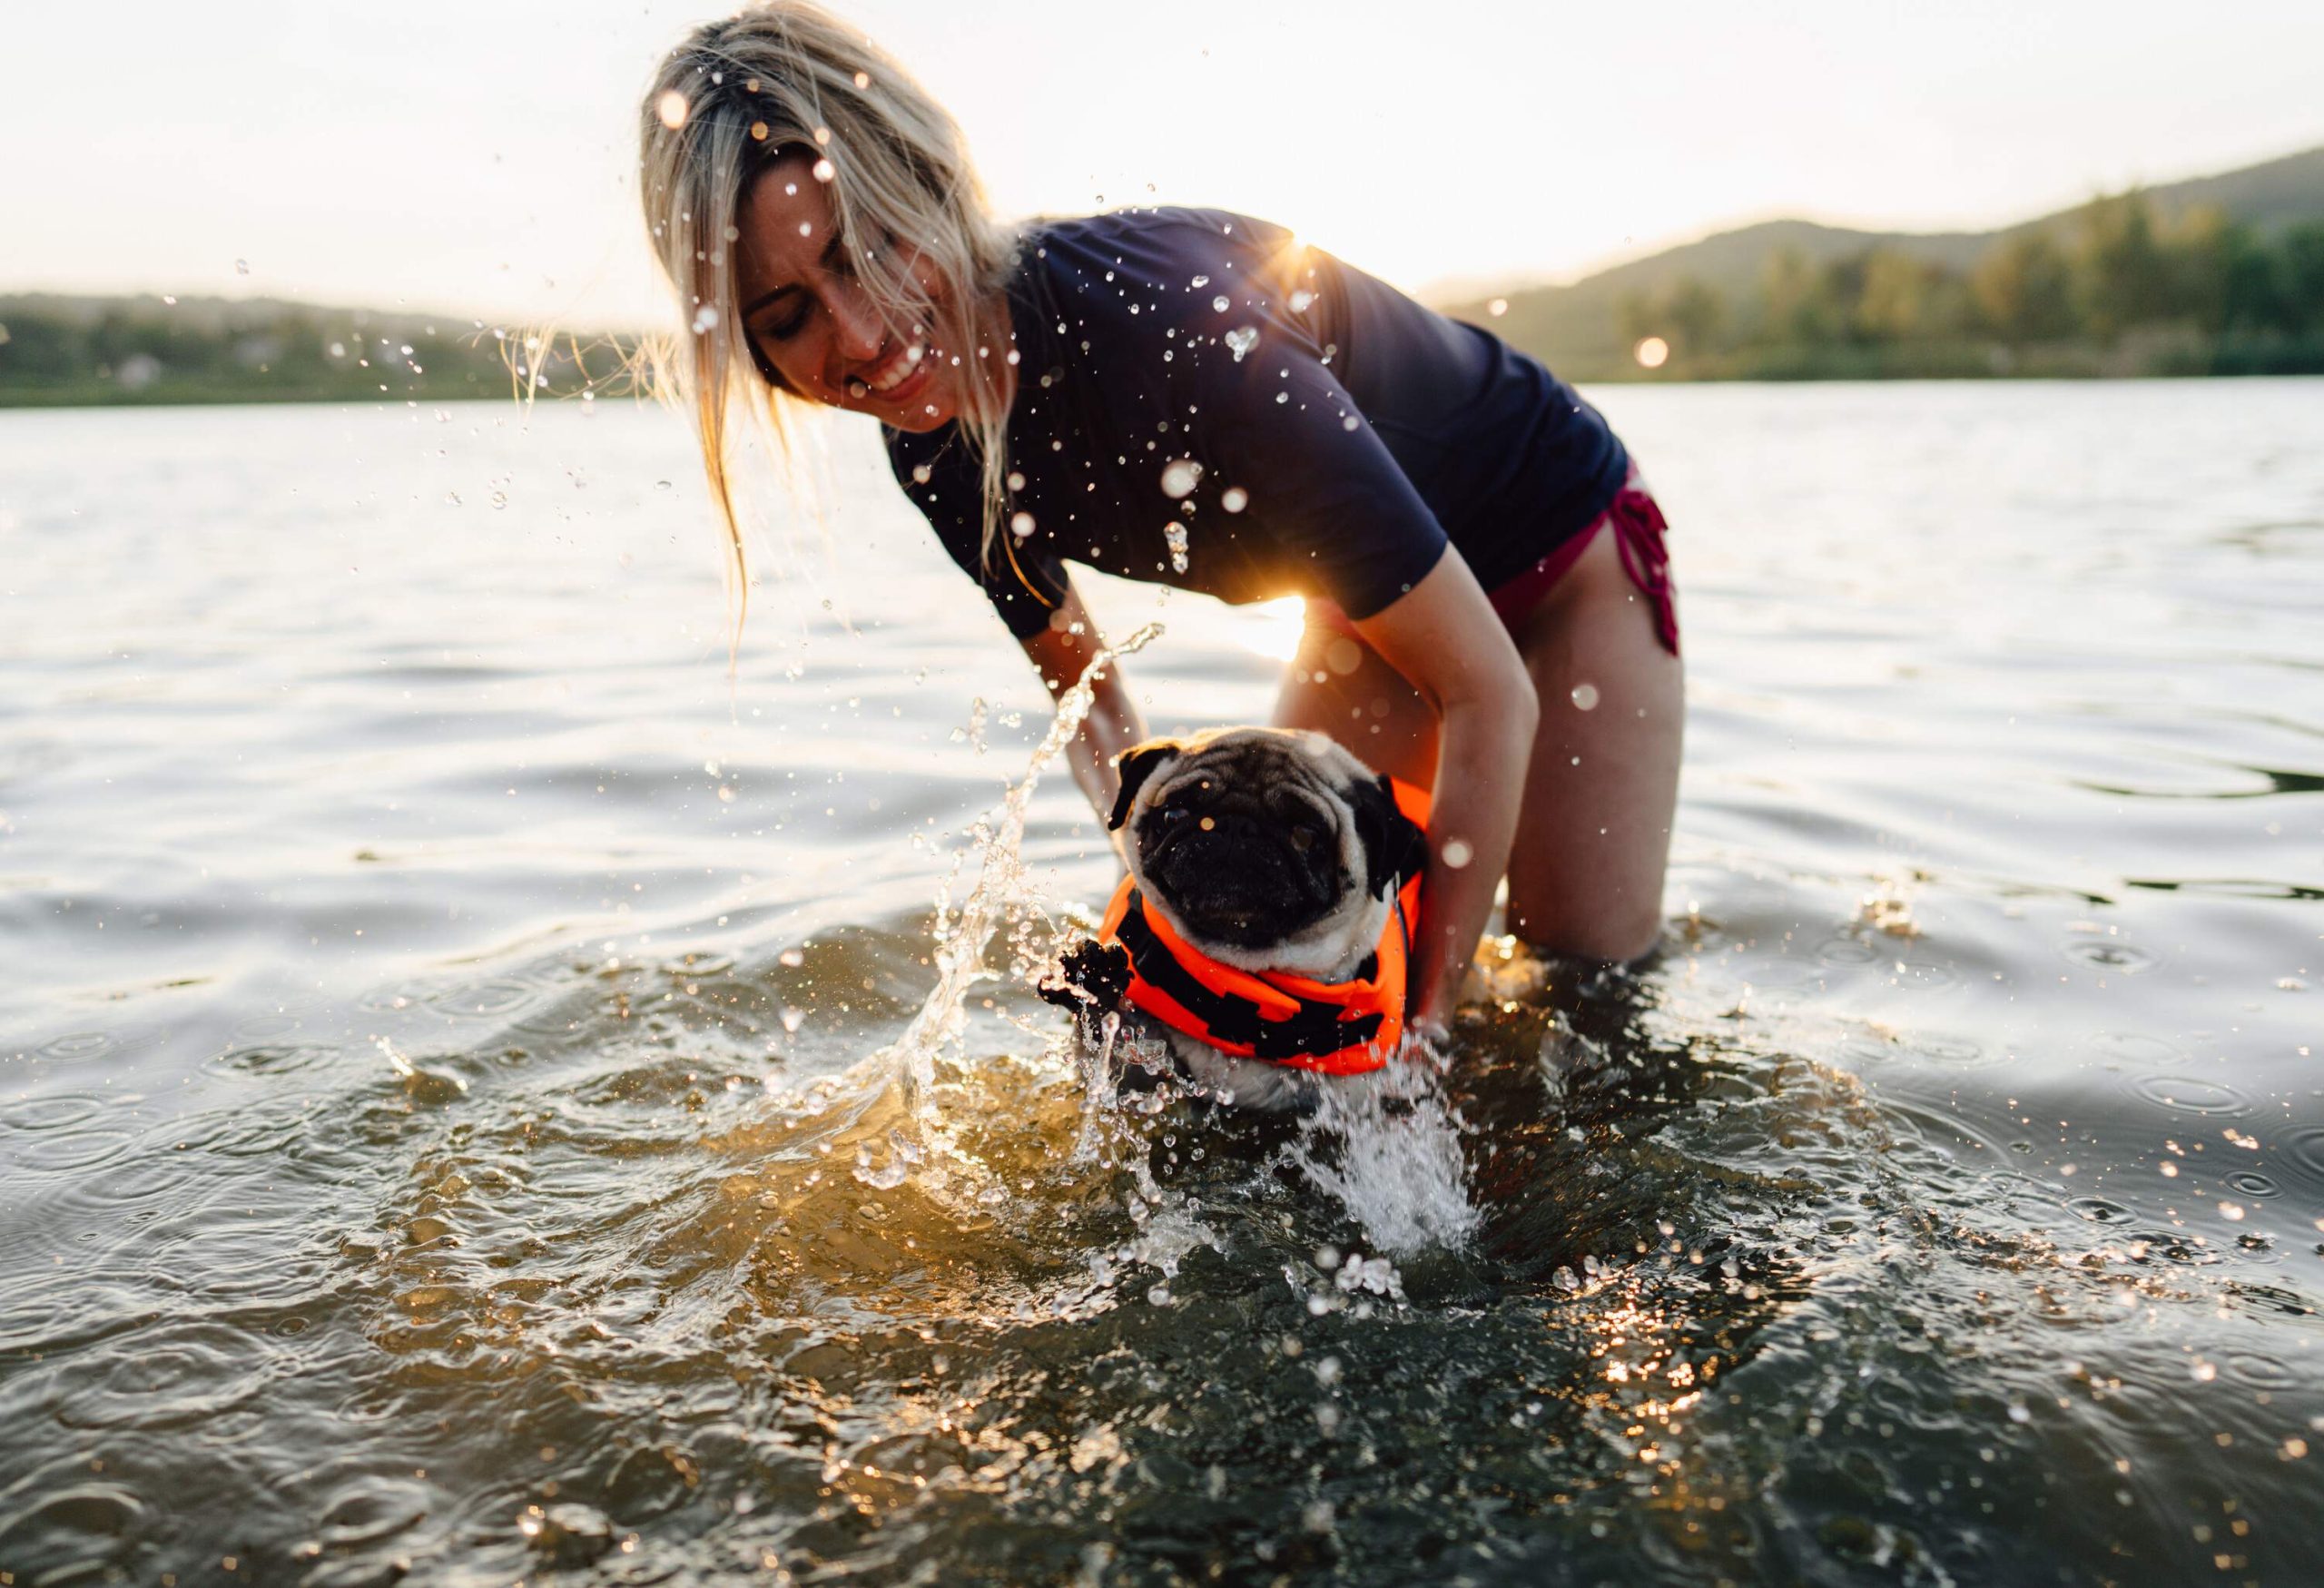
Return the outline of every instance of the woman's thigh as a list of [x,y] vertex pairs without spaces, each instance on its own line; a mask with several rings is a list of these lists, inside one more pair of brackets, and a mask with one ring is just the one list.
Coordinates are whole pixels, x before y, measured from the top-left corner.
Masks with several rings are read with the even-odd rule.
[[[1683,729],[1683,667],[1658,638],[1652,607],[1624,571],[1617,536],[1610,525],[1534,608],[1517,622],[1513,637],[1538,692],[1541,710],[1508,874],[1507,930],[1546,950],[1602,960],[1631,959],[1651,948],[1660,929],[1662,889],[1676,802]],[[1375,768],[1424,788],[1433,786],[1438,753],[1435,714],[1403,676],[1355,636],[1327,624],[1311,622],[1286,677],[1275,715],[1275,725],[1323,731]]]
[[1433,786],[1436,765],[1438,725],[1434,713],[1403,676],[1354,635],[1331,624],[1311,620],[1286,675],[1274,717],[1275,726],[1320,731],[1343,745],[1372,768],[1424,788]]
[[1541,948],[1598,959],[1626,960],[1646,952],[1657,939],[1682,747],[1684,703],[1683,665],[1658,638],[1652,607],[1624,571],[1618,536],[1610,525],[1544,598],[1515,626],[1514,636],[1540,696],[1541,714],[1509,874],[1508,930]]

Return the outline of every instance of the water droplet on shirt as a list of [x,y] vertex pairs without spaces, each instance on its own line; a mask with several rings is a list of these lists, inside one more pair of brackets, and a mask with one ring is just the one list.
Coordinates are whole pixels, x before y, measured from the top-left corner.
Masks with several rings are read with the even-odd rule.
[[1210,278],[1206,274],[1195,274],[1191,280],[1192,289],[1198,290],[1208,284]]
[[1215,311],[1225,313],[1231,306],[1229,298],[1224,294],[1220,294],[1214,297],[1212,301],[1212,306]]
[[1243,327],[1226,332],[1223,340],[1233,352],[1236,361],[1239,363],[1256,344],[1259,333],[1256,328]]

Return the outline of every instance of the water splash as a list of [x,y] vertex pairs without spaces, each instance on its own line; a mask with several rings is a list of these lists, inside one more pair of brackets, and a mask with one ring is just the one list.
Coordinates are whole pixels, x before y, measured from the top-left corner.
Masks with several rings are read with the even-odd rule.
[[980,820],[974,829],[977,879],[956,912],[950,903],[953,877],[948,877],[937,899],[932,959],[938,980],[901,1039],[877,1056],[878,1069],[894,1077],[903,1088],[910,1112],[926,1131],[937,1125],[931,1099],[938,1057],[957,1048],[966,1022],[966,1001],[970,987],[990,975],[984,960],[993,934],[1013,915],[1021,922],[1039,906],[1028,893],[1020,853],[1028,806],[1045,770],[1078,733],[1093,702],[1096,679],[1122,656],[1136,653],[1164,632],[1159,623],[1148,623],[1115,646],[1099,649],[1075,683],[1059,695],[1049,732],[1033,752],[1022,776],[1006,790],[997,826]]
[[1445,1060],[1423,1038],[1413,1037],[1396,1061],[1370,1075],[1342,1080],[1321,1089],[1317,1110],[1286,1155],[1313,1183],[1337,1198],[1381,1251],[1399,1254],[1465,1244],[1479,1229],[1482,1218],[1469,1193],[1461,1147],[1463,1121],[1443,1095],[1440,1080]]

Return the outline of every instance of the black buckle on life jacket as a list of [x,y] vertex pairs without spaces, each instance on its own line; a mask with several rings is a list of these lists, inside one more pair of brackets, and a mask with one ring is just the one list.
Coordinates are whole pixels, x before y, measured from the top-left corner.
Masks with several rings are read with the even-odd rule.
[[1133,888],[1116,935],[1129,954],[1137,975],[1181,1005],[1221,1041],[1249,1046],[1256,1057],[1269,1060],[1324,1054],[1372,1041],[1384,1021],[1379,1011],[1343,1019],[1340,1008],[1286,992],[1299,1005],[1293,1015],[1284,1020],[1265,1020],[1254,1001],[1209,988],[1187,969],[1157,937],[1147,920],[1141,891]]

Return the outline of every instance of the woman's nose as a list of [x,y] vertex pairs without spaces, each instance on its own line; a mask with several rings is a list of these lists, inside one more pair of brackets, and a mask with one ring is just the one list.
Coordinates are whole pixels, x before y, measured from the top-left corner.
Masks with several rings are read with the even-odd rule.
[[837,284],[826,301],[832,327],[832,350],[850,365],[861,364],[877,354],[886,340],[885,326],[860,284],[846,281]]

